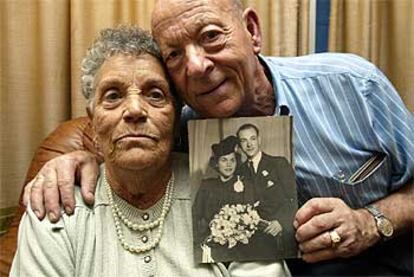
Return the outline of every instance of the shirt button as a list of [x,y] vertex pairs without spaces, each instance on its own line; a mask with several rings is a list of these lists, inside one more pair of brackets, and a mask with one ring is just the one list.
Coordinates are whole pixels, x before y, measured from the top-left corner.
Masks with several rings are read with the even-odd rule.
[[345,171],[340,170],[336,173],[336,177],[337,177],[339,181],[344,182],[346,178],[346,176],[344,172]]
[[147,220],[149,219],[149,214],[148,213],[144,213],[142,216],[142,219],[146,221]]
[[144,243],[148,242],[148,238],[145,234],[144,237],[143,235],[141,239],[142,241]]
[[151,256],[145,256],[144,258],[144,262],[147,263],[149,263],[151,260]]

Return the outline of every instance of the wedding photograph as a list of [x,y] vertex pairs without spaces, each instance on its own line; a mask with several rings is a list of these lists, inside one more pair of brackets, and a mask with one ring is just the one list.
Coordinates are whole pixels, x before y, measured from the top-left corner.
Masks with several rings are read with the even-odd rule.
[[292,223],[297,209],[296,187],[292,156],[292,134],[291,130],[292,118],[287,116],[277,117],[237,118],[228,119],[198,120],[189,122],[190,170],[191,181],[199,187],[193,201],[193,229],[195,262],[206,263],[236,261],[260,261],[296,257],[298,252]]

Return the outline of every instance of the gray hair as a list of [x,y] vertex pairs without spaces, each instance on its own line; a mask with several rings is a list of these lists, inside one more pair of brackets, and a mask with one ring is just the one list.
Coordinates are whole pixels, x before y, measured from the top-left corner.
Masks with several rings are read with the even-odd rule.
[[88,101],[88,104],[91,104],[94,94],[94,83],[95,77],[99,69],[108,58],[117,54],[121,54],[137,56],[148,54],[156,58],[163,64],[161,55],[158,46],[148,32],[136,26],[124,26],[103,29],[90,47],[81,63],[81,85],[82,93]]

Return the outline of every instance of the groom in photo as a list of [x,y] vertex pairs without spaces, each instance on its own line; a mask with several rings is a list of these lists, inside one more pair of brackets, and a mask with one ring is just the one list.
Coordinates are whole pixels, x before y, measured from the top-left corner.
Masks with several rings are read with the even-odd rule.
[[[295,191],[287,186],[295,186],[295,176],[292,167],[285,157],[275,156],[268,155],[261,150],[261,139],[259,135],[259,129],[254,125],[249,123],[240,126],[237,132],[240,148],[248,159],[240,166],[240,173],[246,177],[253,185],[259,198],[260,203],[258,209],[261,218],[268,220],[270,224],[264,227],[264,236],[273,235],[276,239],[277,246],[275,247],[265,243],[261,244],[261,252],[265,253],[269,251],[277,251],[277,256],[282,255],[282,251],[290,251],[282,256],[289,257],[297,256],[294,236],[294,230],[292,224],[292,219],[297,210],[294,207],[296,200]],[[267,241],[263,237],[263,242]]]

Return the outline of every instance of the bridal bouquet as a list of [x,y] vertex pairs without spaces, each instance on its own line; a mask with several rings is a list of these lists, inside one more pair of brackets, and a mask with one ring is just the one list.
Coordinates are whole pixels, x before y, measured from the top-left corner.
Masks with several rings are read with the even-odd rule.
[[233,204],[231,205],[227,204],[221,208],[221,210],[214,217],[209,224],[211,233],[209,239],[218,244],[223,245],[228,244],[229,249],[235,246],[239,243],[248,244],[250,239],[254,234],[258,228],[259,221],[262,221],[258,213],[255,209],[258,205],[258,201],[254,205],[248,204]]

